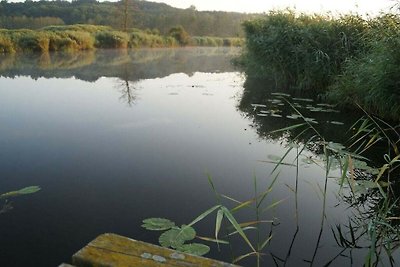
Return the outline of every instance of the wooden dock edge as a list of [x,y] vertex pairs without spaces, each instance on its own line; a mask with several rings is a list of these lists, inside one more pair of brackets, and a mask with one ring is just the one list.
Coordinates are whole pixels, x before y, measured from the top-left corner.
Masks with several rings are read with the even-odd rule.
[[60,265],[59,267],[135,267],[157,267],[161,266],[168,267],[193,267],[197,266],[212,267],[239,267],[239,266],[223,262],[179,252],[151,244],[110,233],[106,233],[99,236],[72,256],[72,265],[64,264]]

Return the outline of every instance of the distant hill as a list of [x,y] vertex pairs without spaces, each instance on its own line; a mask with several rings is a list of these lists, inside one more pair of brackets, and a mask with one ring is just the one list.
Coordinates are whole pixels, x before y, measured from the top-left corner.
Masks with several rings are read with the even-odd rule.
[[61,0],[51,1],[33,1],[27,0],[23,3],[8,3],[7,0],[0,1],[0,27],[12,29],[19,28],[28,28],[35,29],[50,25],[69,24],[86,24],[107,25],[119,29],[123,28],[125,18],[124,14],[128,15],[126,20],[128,27],[132,27],[142,29],[157,30],[164,34],[177,25],[182,25],[189,34],[195,36],[215,36],[226,37],[243,36],[241,25],[243,21],[257,17],[257,14],[246,14],[234,12],[208,11],[197,11],[193,6],[186,9],[181,9],[172,7],[166,4],[136,0],[124,0],[117,2],[98,2],[94,0],[78,0],[70,2]]

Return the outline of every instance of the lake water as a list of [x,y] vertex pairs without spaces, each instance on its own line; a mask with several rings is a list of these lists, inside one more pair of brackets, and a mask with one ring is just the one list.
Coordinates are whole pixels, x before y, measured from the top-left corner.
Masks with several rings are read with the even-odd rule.
[[[271,130],[286,127],[294,122],[275,116],[264,116],[260,104],[271,103],[284,106],[279,100],[270,100],[265,94],[273,85],[266,81],[246,79],[245,75],[233,67],[231,60],[240,51],[226,48],[184,48],[125,51],[103,51],[68,54],[1,56],[0,61],[0,192],[6,192],[33,185],[41,186],[41,192],[12,199],[14,209],[0,215],[0,266],[56,266],[62,262],[70,262],[70,256],[101,233],[110,232],[157,244],[158,233],[146,231],[141,226],[143,219],[151,217],[166,217],[180,224],[189,223],[199,214],[218,203],[206,175],[211,175],[217,191],[240,201],[251,199],[254,195],[254,180],[256,176],[259,194],[272,183],[271,172],[276,165],[269,161],[277,161],[287,150],[289,136],[282,134],[269,134]],[[308,266],[315,253],[314,266],[320,266],[334,259],[333,266],[360,265],[364,262],[365,250],[355,250],[338,257],[342,249],[337,244],[331,230],[335,224],[348,222],[348,217],[352,212],[343,198],[338,197],[339,186],[333,170],[328,182],[326,217],[321,239],[318,244],[322,215],[322,191],[325,181],[325,170],[313,164],[308,164],[307,159],[319,160],[316,152],[311,149],[303,152],[297,180],[295,166],[282,169],[265,203],[267,209],[262,218],[269,221],[261,231],[262,239],[273,233],[262,264],[269,265]],[[338,135],[358,118],[334,112],[326,113],[316,111],[315,117],[328,141],[342,142],[344,137]],[[214,244],[207,256],[227,261],[250,251],[243,240],[233,237],[233,251],[227,246],[222,246],[220,253]],[[195,225],[198,235],[213,237],[215,215]],[[234,214],[240,222],[255,220],[254,212],[249,209]],[[238,263],[254,267],[255,260],[248,259]],[[231,208],[235,206],[234,202],[224,199],[223,204]],[[285,162],[295,162],[295,156],[291,152]],[[256,238],[254,231],[249,230],[249,237]],[[298,195],[293,193],[297,181]]]

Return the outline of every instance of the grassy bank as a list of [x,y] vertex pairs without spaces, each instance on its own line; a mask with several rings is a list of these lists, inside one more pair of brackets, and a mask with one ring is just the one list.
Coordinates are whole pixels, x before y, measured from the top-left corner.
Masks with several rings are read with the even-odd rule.
[[247,48],[242,59],[248,75],[253,76],[273,76],[278,87],[294,90],[313,92],[343,106],[353,106],[356,102],[369,112],[391,119],[400,119],[400,95],[398,66],[400,59],[400,19],[398,15],[387,14],[376,18],[366,19],[356,15],[348,15],[337,18],[315,15],[296,14],[290,11],[279,11],[270,13],[261,19],[250,21],[244,24]]
[[161,35],[156,31],[143,31],[136,29],[132,29],[127,32],[118,31],[106,26],[84,25],[71,25],[67,26],[51,26],[43,28],[40,30],[29,30],[25,29],[19,30],[10,30],[0,29],[0,53],[29,52],[66,51],[87,50],[97,48],[127,48],[150,47],[172,47],[185,45],[204,46],[239,46],[244,42],[239,38],[196,37],[189,37],[185,43],[181,43],[181,41],[173,36],[165,36]]

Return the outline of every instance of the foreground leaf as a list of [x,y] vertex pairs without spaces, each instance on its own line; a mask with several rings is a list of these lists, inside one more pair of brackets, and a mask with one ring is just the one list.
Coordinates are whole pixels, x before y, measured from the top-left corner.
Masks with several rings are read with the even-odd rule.
[[205,255],[206,254],[210,251],[210,247],[209,247],[206,245],[198,243],[194,243],[190,244],[187,244],[183,245],[177,249],[178,251],[194,255],[201,256]]
[[13,191],[0,195],[0,199],[3,199],[12,197],[16,197],[21,195],[30,194],[38,192],[38,191],[42,189],[38,186],[29,186],[16,191]]
[[160,245],[163,247],[170,248],[168,247],[176,248],[180,247],[184,244],[185,240],[181,238],[178,237],[180,233],[181,230],[179,229],[174,228],[167,231],[160,235],[159,240]]
[[180,247],[187,241],[189,241],[195,238],[196,234],[195,230],[192,227],[184,225],[181,227],[183,228],[175,227],[167,231],[160,235],[159,239],[159,243],[164,247],[171,247],[176,249]]
[[166,230],[170,229],[175,226],[175,223],[167,219],[163,218],[150,218],[143,220],[143,222],[142,227],[148,230],[159,231]]
[[227,218],[238,233],[245,241],[252,250],[252,251],[256,252],[255,248],[253,246],[241,227],[236,220],[229,210],[225,207],[221,207],[221,208],[223,211],[226,218]]

